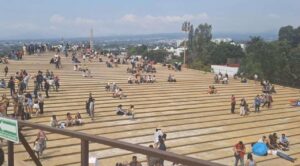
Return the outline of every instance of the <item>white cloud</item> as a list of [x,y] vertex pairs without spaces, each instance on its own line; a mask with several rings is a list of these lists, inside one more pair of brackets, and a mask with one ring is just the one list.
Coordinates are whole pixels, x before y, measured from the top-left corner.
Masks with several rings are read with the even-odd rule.
[[100,35],[98,36],[109,34],[127,34],[150,33],[173,32],[179,31],[182,23],[185,21],[189,21],[197,24],[208,20],[209,18],[206,13],[186,14],[182,15],[138,15],[129,13],[119,17],[107,20],[98,18],[82,17],[67,17],[62,15],[56,14],[52,15],[49,19],[49,23],[48,30],[53,34],[58,34],[64,36],[85,36],[89,33],[89,29],[93,27],[95,34],[95,36]]
[[123,16],[123,18],[122,16],[120,20],[123,22],[133,22],[137,21],[137,16],[132,14],[127,14]]
[[208,19],[208,15],[205,13],[199,13],[201,14],[196,14],[194,15],[188,14],[180,16],[156,16],[148,15],[144,18],[147,20],[155,21],[168,22],[172,23],[181,22],[179,23],[186,21],[193,21],[202,20],[206,20]]
[[65,18],[63,16],[56,14],[54,16],[53,14],[50,18],[50,22],[53,23],[61,23],[65,21]]
[[271,13],[267,15],[269,18],[274,19],[279,19],[281,17],[277,14]]
[[71,20],[71,23],[75,23],[77,25],[92,25],[97,23],[97,21],[93,19],[84,18],[80,17],[78,17],[73,20]]
[[205,21],[209,19],[207,13],[198,13],[200,14],[196,14],[174,15],[164,15],[158,16],[150,15],[140,16],[132,14],[127,14],[117,19],[115,23],[123,27],[127,27],[127,30],[132,32],[130,33],[133,33],[140,31],[146,33],[150,33],[165,32],[169,31],[173,32],[178,30],[178,29],[184,21],[187,21],[199,23]]

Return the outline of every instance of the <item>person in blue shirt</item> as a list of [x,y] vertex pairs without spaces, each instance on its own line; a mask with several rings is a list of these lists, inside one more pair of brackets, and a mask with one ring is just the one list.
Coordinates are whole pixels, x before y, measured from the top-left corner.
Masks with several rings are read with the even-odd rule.
[[254,100],[255,109],[255,113],[261,112],[260,111],[261,100],[259,95],[257,95]]
[[253,143],[252,146],[252,152],[254,155],[261,156],[267,156],[269,154],[275,155],[283,159],[287,160],[291,162],[295,162],[296,158],[293,158],[286,154],[280,151],[276,150],[270,150],[265,143],[257,142],[258,143]]
[[282,148],[285,152],[285,150],[289,150],[289,141],[285,134],[282,134],[282,135],[279,140],[279,145],[283,147]]

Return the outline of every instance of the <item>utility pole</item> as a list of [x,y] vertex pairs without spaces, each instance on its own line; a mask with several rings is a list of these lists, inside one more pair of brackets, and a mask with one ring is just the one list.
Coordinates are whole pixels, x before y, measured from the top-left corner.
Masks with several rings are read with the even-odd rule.
[[93,29],[91,29],[90,32],[90,50],[93,50],[94,49],[93,36]]
[[[190,22],[186,21],[182,24],[182,31],[186,33],[187,35],[190,30],[191,28],[191,26]],[[184,57],[183,62],[185,68],[186,66],[186,56],[187,44],[188,36],[184,43],[184,55],[183,59]]]

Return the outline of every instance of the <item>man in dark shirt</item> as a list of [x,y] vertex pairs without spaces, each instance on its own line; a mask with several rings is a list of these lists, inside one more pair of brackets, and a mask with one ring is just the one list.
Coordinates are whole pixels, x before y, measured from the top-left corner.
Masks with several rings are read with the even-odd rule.
[[46,98],[49,98],[48,92],[50,87],[49,83],[45,80],[44,82],[44,86],[45,90]]
[[132,160],[129,164],[129,166],[142,166],[142,165],[138,160],[137,162],[137,158],[138,157],[134,156],[133,155]]
[[232,95],[231,100],[231,113],[234,114],[235,112],[235,108],[236,102],[235,97],[236,96]]
[[5,77],[7,77],[8,69],[7,65],[4,69]]
[[37,76],[36,77],[36,78],[38,89],[43,91],[43,87],[42,84],[43,80],[43,76],[41,71],[39,71]]

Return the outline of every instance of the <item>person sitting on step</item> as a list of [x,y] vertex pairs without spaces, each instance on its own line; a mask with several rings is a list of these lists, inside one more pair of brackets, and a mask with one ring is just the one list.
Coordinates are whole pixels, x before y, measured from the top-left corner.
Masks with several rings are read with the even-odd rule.
[[50,122],[50,126],[53,127],[59,127],[60,124],[59,123],[57,119],[56,115],[52,115]]
[[111,86],[109,82],[108,82],[105,87],[105,90],[109,92],[110,90],[110,86]]
[[133,108],[135,106],[131,105],[131,109],[128,110],[128,111],[122,108],[122,104],[118,105],[116,109],[116,113],[117,115],[130,116],[133,118],[134,118],[134,115]]
[[216,94],[217,92],[217,90],[214,85],[210,85],[212,86],[209,86],[208,94]]
[[282,134],[279,140],[279,145],[283,148],[281,149],[285,151],[289,150],[289,141],[285,134]]
[[66,126],[72,126],[74,123],[74,121],[70,112],[67,113],[66,122]]
[[132,75],[130,77],[129,75],[128,82],[129,84],[133,84],[134,83],[134,79]]
[[121,104],[117,106],[116,113],[118,115],[126,115],[127,113],[127,111],[126,110],[122,108],[122,104]]
[[176,82],[175,76],[170,74],[169,74],[168,78],[168,82]]
[[244,77],[241,78],[241,83],[247,83],[247,79]]
[[75,124],[78,125],[82,125],[83,121],[80,113],[78,111],[75,116]]
[[113,98],[115,98],[119,97],[121,99],[124,97],[128,97],[125,95],[124,94],[121,88],[117,88],[113,94]]

